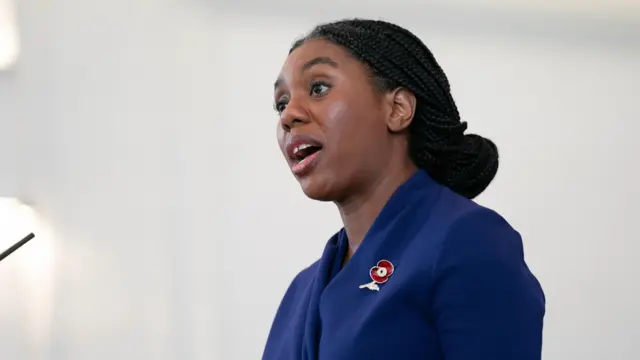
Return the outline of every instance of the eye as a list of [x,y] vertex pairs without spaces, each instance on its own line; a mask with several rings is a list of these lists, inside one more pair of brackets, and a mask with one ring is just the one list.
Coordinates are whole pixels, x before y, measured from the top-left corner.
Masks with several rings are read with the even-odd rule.
[[320,96],[325,94],[331,87],[330,85],[320,82],[315,82],[311,84],[310,91],[310,95],[315,96]]
[[279,114],[281,114],[285,109],[287,105],[287,101],[283,100],[278,100],[280,101],[275,102],[273,106],[274,110]]

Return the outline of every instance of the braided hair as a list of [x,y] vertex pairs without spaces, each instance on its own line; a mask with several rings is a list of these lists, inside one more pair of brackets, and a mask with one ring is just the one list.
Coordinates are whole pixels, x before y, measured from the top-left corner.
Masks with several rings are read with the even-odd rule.
[[316,39],[324,39],[345,48],[368,67],[371,73],[374,85],[381,91],[388,91],[401,87],[408,89],[416,96],[417,102],[415,116],[409,128],[409,156],[416,165],[427,172],[436,181],[463,196],[472,199],[484,191],[496,175],[498,168],[498,151],[496,145],[490,140],[474,134],[463,134],[467,128],[466,122],[461,122],[459,113],[451,93],[448,79],[431,52],[422,41],[409,31],[397,25],[383,21],[360,19],[349,19],[319,25],[303,38],[295,42],[289,53],[308,41]]

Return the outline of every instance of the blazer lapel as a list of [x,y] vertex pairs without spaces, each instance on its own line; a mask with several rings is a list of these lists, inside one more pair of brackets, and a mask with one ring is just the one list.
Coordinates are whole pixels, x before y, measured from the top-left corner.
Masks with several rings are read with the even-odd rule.
[[318,265],[316,274],[311,287],[311,293],[309,305],[306,318],[302,348],[302,359],[307,360],[317,360],[318,356],[318,348],[322,327],[320,316],[319,307],[320,299],[323,292],[329,283],[341,269],[344,256],[348,246],[343,229],[332,237],[327,244]]

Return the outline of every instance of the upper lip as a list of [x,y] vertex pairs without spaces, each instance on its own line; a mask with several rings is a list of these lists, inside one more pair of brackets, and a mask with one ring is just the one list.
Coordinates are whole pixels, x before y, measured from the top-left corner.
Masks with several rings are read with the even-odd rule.
[[316,147],[322,147],[322,143],[311,136],[305,135],[299,134],[301,135],[294,135],[288,138],[285,146],[287,155],[291,160],[297,160],[295,153],[296,148],[303,145],[310,145]]

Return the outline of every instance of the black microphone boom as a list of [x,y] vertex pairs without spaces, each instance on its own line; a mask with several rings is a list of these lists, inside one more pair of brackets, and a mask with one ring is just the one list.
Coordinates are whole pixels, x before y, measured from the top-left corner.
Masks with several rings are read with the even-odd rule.
[[1,254],[0,255],[0,261],[1,261],[8,256],[25,244],[36,236],[32,232],[25,237],[6,250]]

